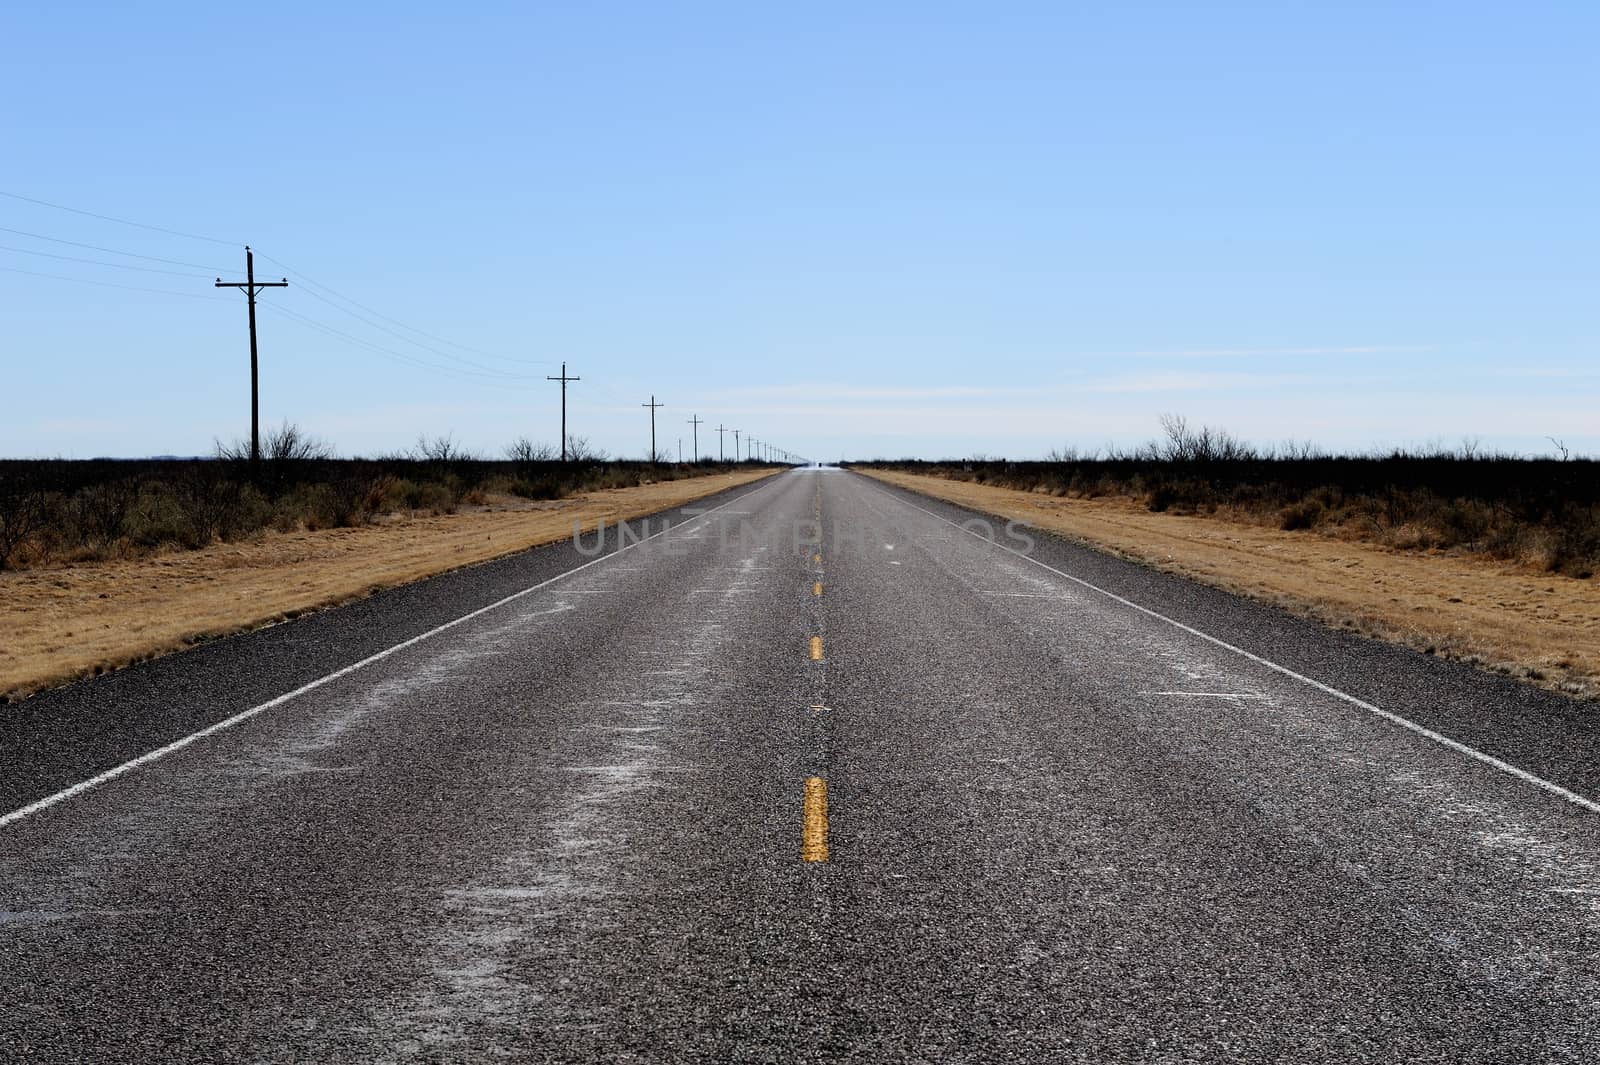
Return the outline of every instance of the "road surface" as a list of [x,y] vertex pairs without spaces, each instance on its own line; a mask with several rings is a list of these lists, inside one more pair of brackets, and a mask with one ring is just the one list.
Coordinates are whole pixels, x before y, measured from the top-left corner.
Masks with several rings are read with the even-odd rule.
[[1336,632],[1021,529],[986,528],[969,513],[838,470],[794,470],[595,544],[562,545],[460,572],[0,709],[0,1061],[372,1061],[1224,1061],[1600,1061],[1600,752],[1587,706]]

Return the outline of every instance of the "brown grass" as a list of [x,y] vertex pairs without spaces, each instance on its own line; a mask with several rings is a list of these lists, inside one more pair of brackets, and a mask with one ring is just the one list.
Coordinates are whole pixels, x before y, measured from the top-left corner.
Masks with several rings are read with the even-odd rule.
[[866,475],[977,510],[1017,520],[1112,553],[1335,625],[1528,680],[1554,690],[1592,698],[1600,695],[1600,584],[1541,571],[1527,564],[1425,550],[1404,550],[1301,531],[1284,531],[1213,516],[1152,513],[1146,505],[1124,498],[1065,499],[1012,489],[888,471],[862,469]]
[[276,622],[308,611],[357,599],[378,590],[570,537],[576,520],[586,530],[668,509],[769,475],[773,470],[752,470],[587,493],[552,502],[499,497],[452,515],[389,519],[375,525],[310,532],[266,533],[250,540],[135,559],[85,563],[32,571],[0,573],[0,694],[12,699],[49,686],[172,652],[205,640]]

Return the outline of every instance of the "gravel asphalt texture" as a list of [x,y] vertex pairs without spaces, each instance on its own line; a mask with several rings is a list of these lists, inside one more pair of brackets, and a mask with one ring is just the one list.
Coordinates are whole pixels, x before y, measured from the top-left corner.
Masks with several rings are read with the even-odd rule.
[[[317,686],[122,775],[0,826],[0,1062],[660,1061],[1595,1062],[1600,1049],[1600,814],[1358,707],[1317,683],[1366,701],[1591,800],[1600,796],[1594,707],[1324,627],[1037,533],[993,528],[997,546],[954,527],[978,515],[831,468],[788,472],[650,521],[655,537],[593,560],[568,542],[457,572],[0,707],[0,817],[303,686]],[[827,781],[829,861],[801,861],[802,793],[809,776]],[[1317,682],[1283,673],[1096,591],[1102,588]],[[351,670],[368,658],[478,610],[474,616]]]

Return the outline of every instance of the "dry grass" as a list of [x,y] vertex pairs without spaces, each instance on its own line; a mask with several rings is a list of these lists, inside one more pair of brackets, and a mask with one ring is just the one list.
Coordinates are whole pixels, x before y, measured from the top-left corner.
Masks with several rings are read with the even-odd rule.
[[1277,605],[1302,615],[1521,678],[1572,695],[1600,697],[1600,583],[1544,572],[1528,564],[1426,550],[1404,550],[1301,531],[1286,531],[1209,516],[1154,513],[1145,505],[1127,498],[1064,499],[1019,490],[881,470],[862,469],[866,475],[977,510],[1017,520],[1210,585]]
[[262,534],[252,539],[128,560],[115,560],[0,574],[0,693],[10,698],[324,607],[357,599],[378,590],[569,537],[577,520],[589,531],[599,523],[633,519],[765,477],[774,471],[761,469],[591,492],[556,501],[532,501],[505,496],[455,514],[395,519],[352,528]]

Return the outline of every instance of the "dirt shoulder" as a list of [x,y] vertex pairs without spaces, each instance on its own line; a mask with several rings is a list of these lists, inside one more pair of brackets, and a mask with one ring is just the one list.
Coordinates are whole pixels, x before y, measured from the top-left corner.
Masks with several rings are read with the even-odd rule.
[[861,469],[862,474],[979,511],[1026,522],[1069,539],[1307,616],[1425,651],[1467,661],[1573,695],[1600,697],[1600,582],[1538,572],[1517,564],[1432,552],[1401,551],[1371,544],[1343,541],[1313,532],[1287,532],[1210,517],[1155,513],[1127,499],[1066,499],[1010,489],[887,471]]
[[556,501],[532,502],[508,497],[452,515],[397,518],[359,528],[263,535],[255,539],[128,561],[89,562],[42,570],[0,573],[0,695],[15,698],[46,687],[357,598],[379,590],[570,537],[576,520],[585,530],[665,510],[772,474],[772,469],[697,477],[619,489],[594,491]]

